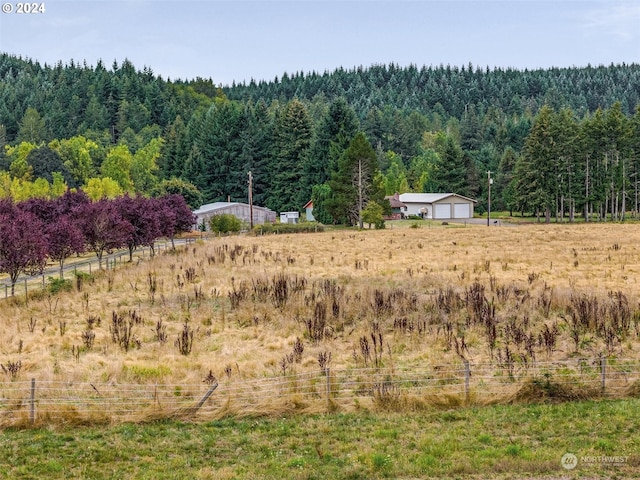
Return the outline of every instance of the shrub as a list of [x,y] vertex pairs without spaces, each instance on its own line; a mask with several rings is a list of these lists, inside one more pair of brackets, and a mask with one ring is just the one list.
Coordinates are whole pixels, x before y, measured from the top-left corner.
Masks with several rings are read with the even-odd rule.
[[308,233],[320,232],[324,232],[324,226],[315,222],[303,222],[296,224],[286,224],[280,223],[259,225],[254,227],[253,233],[257,235],[268,234]]
[[224,233],[237,232],[241,231],[244,225],[243,221],[231,214],[222,214],[218,215],[214,215],[210,220],[209,223],[210,231],[218,233]]
[[71,280],[63,279],[59,278],[49,277],[48,280],[49,281],[48,290],[51,294],[55,295],[63,291],[71,291],[73,287]]
[[94,275],[85,272],[79,271],[74,272],[76,283],[76,287],[77,291],[81,291],[82,287],[85,283],[92,284],[96,281]]

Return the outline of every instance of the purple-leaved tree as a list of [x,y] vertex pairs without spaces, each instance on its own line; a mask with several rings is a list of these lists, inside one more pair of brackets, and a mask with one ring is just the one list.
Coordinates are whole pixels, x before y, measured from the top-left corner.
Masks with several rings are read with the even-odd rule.
[[0,271],[9,274],[11,285],[11,294],[15,294],[15,285],[20,274],[34,275],[42,272],[45,266],[48,252],[47,241],[42,223],[35,215],[3,202],[0,206]]
[[85,252],[85,240],[82,232],[76,221],[68,215],[61,215],[54,221],[45,226],[46,235],[48,239],[49,251],[49,257],[53,260],[58,262],[60,269],[60,278],[64,279],[64,264],[66,259],[74,254],[79,254]]
[[158,211],[156,207],[156,201],[140,196],[131,198],[128,194],[115,200],[114,200],[122,217],[130,223],[133,228],[127,242],[127,246],[129,250],[129,261],[132,261],[132,257],[134,250],[141,246],[149,246],[153,255],[155,252],[154,245],[157,238],[161,236],[159,217]]
[[105,199],[77,206],[74,210],[74,216],[79,227],[84,237],[86,245],[97,255],[100,270],[102,267],[102,259],[105,252],[109,253],[116,249],[125,247],[133,230],[132,225],[123,218],[115,202]]
[[21,210],[31,213],[42,221],[48,242],[49,257],[60,265],[60,278],[63,278],[65,260],[73,254],[78,254],[85,251],[84,238],[77,221],[70,216],[79,206],[90,203],[90,199],[82,192],[73,192],[68,190],[63,196],[53,200],[34,198],[21,202],[16,206]]
[[162,235],[171,239],[173,249],[175,249],[174,239],[176,235],[193,230],[196,223],[196,217],[191,210],[182,196],[178,194],[170,194],[159,198],[156,200],[158,207],[160,222],[160,228]]
[[55,200],[57,215],[74,214],[75,211],[82,208],[91,202],[91,200],[83,190],[72,190],[69,189],[60,197]]

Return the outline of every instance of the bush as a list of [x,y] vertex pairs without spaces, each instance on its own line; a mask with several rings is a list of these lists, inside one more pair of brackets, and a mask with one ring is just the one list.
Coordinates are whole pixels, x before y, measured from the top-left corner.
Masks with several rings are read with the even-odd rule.
[[324,230],[324,226],[316,222],[302,222],[304,223],[292,224],[287,224],[279,223],[258,225],[254,227],[253,233],[257,235],[268,234],[306,233],[323,232]]
[[73,287],[73,283],[69,280],[58,278],[48,277],[49,286],[48,284],[48,290],[51,294],[55,295],[62,291],[71,291]]
[[220,214],[212,217],[209,222],[209,227],[212,232],[220,233],[224,233],[237,232],[241,231],[244,225],[242,220],[231,214]]
[[96,281],[94,275],[85,272],[79,271],[74,271],[76,287],[77,291],[81,291],[84,284],[92,284]]

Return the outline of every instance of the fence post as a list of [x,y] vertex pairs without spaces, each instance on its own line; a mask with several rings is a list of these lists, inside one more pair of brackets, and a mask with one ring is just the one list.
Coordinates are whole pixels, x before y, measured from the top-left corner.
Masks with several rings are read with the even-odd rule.
[[198,403],[195,408],[194,408],[192,413],[195,415],[197,412],[211,395],[216,388],[218,387],[218,382],[214,382],[209,389]]
[[31,378],[30,400],[30,408],[29,413],[30,423],[33,425],[35,422],[35,378]]
[[468,401],[470,392],[469,393],[470,375],[470,365],[468,360],[467,359],[463,359],[464,365],[464,376],[465,396],[465,400]]
[[27,282],[27,278],[24,279],[25,291],[25,302],[29,303],[28,302],[28,291]]
[[5,284],[5,299],[8,298],[8,286],[9,285]]
[[42,287],[44,290],[45,286],[45,276],[43,272],[42,277]]
[[603,394],[605,392],[606,382],[606,358],[605,356],[601,356],[601,389]]
[[326,366],[325,370],[326,380],[326,393],[327,407],[330,407],[331,386],[330,377],[330,368]]

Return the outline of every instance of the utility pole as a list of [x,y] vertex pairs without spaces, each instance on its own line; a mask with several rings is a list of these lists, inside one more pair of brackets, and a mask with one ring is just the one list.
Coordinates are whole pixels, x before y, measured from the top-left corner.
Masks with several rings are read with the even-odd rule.
[[491,184],[493,183],[493,179],[491,177],[491,171],[487,171],[488,177],[488,205],[487,222],[487,226],[490,226],[491,202]]
[[250,229],[253,230],[254,223],[253,220],[253,209],[252,188],[252,173],[250,170],[248,173],[248,196],[250,211]]
[[358,162],[358,218],[359,228],[363,230],[363,221],[362,217],[363,203],[363,197],[362,174],[362,159],[359,159]]

